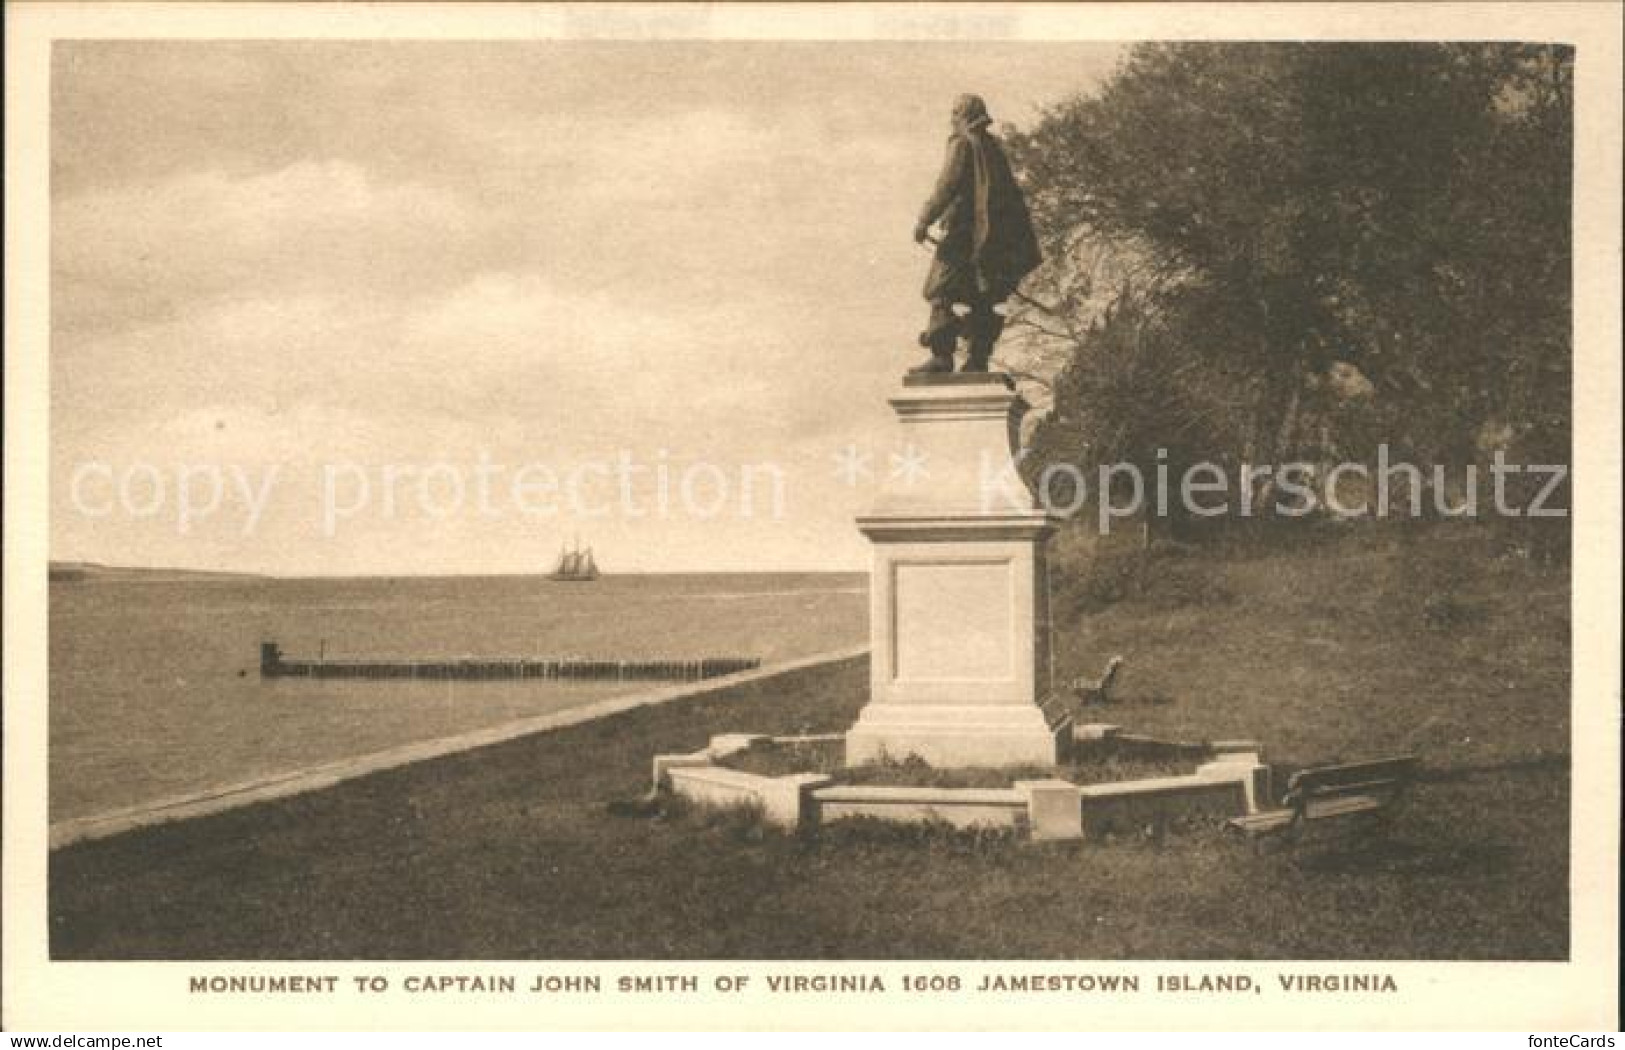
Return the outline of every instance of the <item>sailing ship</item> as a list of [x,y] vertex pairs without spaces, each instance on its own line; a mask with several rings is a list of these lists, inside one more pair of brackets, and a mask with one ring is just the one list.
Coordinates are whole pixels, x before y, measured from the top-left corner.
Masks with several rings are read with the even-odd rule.
[[573,549],[561,549],[560,559],[554,571],[549,575],[549,579],[558,581],[589,582],[597,579],[599,572],[594,560],[591,547],[581,549],[578,538]]

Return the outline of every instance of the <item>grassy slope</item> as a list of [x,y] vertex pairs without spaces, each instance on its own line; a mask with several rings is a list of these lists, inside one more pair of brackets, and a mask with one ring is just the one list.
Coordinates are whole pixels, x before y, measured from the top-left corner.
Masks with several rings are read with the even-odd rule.
[[1069,590],[1058,587],[1058,680],[1097,672],[1112,652],[1127,657],[1115,706],[1085,716],[1146,731],[1195,738],[1249,737],[1262,740],[1277,761],[1316,762],[1394,751],[1417,751],[1435,768],[1490,766],[1568,753],[1570,733],[1569,587],[1564,571],[1539,569],[1520,559],[1498,557],[1493,535],[1472,526],[1386,533],[1373,530],[1296,552],[1212,561],[1181,557],[1151,564],[1144,593],[1124,603],[1081,616],[1069,612]]
[[[1563,584],[1519,564],[1482,562],[1483,547],[1440,533],[1409,547],[1362,541],[1337,550],[1158,568],[1148,592],[1099,614],[1061,614],[1063,673],[1121,651],[1131,659],[1120,702],[1100,719],[1187,737],[1257,736],[1291,764],[1413,747],[1435,771],[1385,846],[1338,835],[1291,852],[1257,856],[1209,831],[1063,846],[846,833],[812,841],[761,833],[750,826],[606,816],[605,803],[642,790],[651,753],[694,748],[717,731],[805,732],[845,728],[867,691],[862,661],[392,771],[329,791],[71,848],[52,857],[52,953],[62,958],[709,958],[720,957],[1563,958],[1567,951],[1567,607]],[[1429,627],[1428,596],[1449,591],[1458,626]]]

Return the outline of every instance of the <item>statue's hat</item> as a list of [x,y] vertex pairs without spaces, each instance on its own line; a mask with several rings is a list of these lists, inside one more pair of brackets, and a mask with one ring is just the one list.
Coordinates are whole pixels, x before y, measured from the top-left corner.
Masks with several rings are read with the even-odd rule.
[[985,102],[980,96],[973,94],[962,94],[955,100],[952,117],[956,125],[969,130],[973,130],[990,124],[991,120]]

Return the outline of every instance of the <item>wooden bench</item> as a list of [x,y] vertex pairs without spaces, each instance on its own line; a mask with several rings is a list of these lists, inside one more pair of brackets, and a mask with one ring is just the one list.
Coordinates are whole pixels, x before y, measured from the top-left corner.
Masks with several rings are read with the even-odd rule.
[[1305,769],[1293,774],[1279,808],[1230,819],[1225,830],[1242,833],[1252,839],[1279,834],[1289,836],[1295,835],[1309,822],[1367,815],[1385,815],[1400,801],[1416,774],[1418,763],[1417,756],[1407,755],[1362,762]]

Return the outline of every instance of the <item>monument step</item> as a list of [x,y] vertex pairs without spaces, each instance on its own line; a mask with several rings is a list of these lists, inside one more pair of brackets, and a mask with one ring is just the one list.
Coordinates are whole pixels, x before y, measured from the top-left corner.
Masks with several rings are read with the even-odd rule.
[[972,372],[912,373],[905,375],[903,382],[904,387],[994,385],[1013,390],[1014,384],[1010,377],[1005,373],[987,372],[978,373]]

